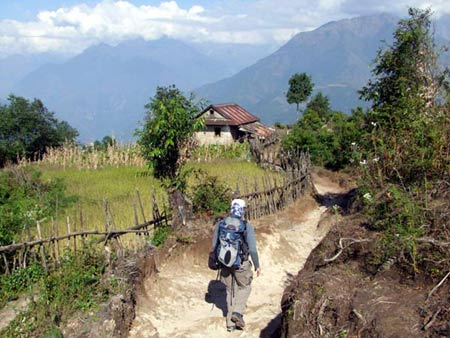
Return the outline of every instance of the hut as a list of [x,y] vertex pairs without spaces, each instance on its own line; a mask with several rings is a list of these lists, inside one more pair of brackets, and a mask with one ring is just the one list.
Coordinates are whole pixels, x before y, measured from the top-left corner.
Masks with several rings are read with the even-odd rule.
[[196,133],[196,138],[200,145],[221,144],[221,145],[230,144],[234,142],[242,142],[249,139],[256,138],[262,141],[270,136],[275,130],[261,123],[259,118],[249,112],[237,104],[233,103],[217,104],[210,105],[199,114],[198,118],[205,118],[205,130]]

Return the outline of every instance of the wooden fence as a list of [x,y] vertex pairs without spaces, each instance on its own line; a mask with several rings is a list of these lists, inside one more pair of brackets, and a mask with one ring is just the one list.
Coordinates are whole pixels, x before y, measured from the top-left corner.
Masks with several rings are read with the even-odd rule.
[[[153,197],[152,220],[147,221],[144,210],[144,206],[140,197],[139,191],[137,191],[137,199],[139,203],[133,205],[134,212],[135,224],[127,229],[116,229],[108,201],[104,199],[104,205],[105,221],[104,230],[84,230],[83,217],[81,210],[80,211],[78,222],[79,230],[75,228],[76,223],[67,216],[67,233],[62,235],[57,234],[53,222],[51,224],[53,236],[46,238],[42,238],[41,231],[41,226],[38,221],[36,225],[36,234],[33,240],[30,230],[28,233],[28,241],[20,243],[15,243],[4,246],[0,246],[0,272],[8,274],[17,269],[24,268],[31,263],[36,262],[42,265],[47,272],[59,266],[65,251],[69,250],[76,256],[79,251],[87,244],[97,243],[102,243],[109,246],[113,246],[115,251],[119,252],[123,251],[123,246],[120,240],[120,237],[127,234],[132,234],[136,235],[134,244],[135,248],[141,247],[143,242],[147,242],[149,236],[159,227],[169,225],[169,219],[165,207],[161,213],[156,201],[154,194]],[[139,223],[139,208],[143,222]]]
[[246,216],[249,220],[254,219],[275,213],[283,209],[288,205],[304,194],[310,182],[309,174],[310,164],[309,155],[301,153],[298,157],[292,157],[289,163],[284,163],[284,174],[281,182],[267,175],[262,179],[262,187],[255,178],[252,187],[250,182],[244,181],[243,184],[237,184],[245,190],[240,194],[239,188],[236,188],[237,194],[236,198],[241,198],[246,200],[247,204]]
[[[0,247],[0,272],[9,274],[16,269],[24,268],[31,263],[38,262],[48,271],[59,266],[65,250],[73,252],[75,256],[87,243],[104,243],[118,252],[124,250],[119,237],[128,234],[134,234],[135,248],[139,248],[144,242],[148,242],[148,237],[157,227],[168,226],[170,222],[166,209],[161,213],[153,193],[153,201],[152,220],[147,221],[139,191],[137,191],[137,198],[138,204],[133,204],[135,224],[127,229],[121,230],[116,229],[110,208],[106,198],[104,202],[105,225],[103,230],[84,230],[83,217],[81,210],[76,223],[67,218],[67,234],[60,235],[52,231],[52,236],[48,238],[42,238],[40,222],[36,223],[37,237],[33,239],[29,231],[28,235],[29,241]],[[245,181],[238,183],[234,194],[235,198],[244,198],[247,202],[247,218],[250,220],[275,213],[284,208],[303,195],[309,184],[309,175],[310,163],[308,154],[291,154],[288,159],[281,163],[283,170],[282,180],[267,175],[263,177],[262,183]],[[138,221],[140,212],[143,222]],[[51,229],[55,229],[53,222]],[[74,226],[78,224],[79,230]]]

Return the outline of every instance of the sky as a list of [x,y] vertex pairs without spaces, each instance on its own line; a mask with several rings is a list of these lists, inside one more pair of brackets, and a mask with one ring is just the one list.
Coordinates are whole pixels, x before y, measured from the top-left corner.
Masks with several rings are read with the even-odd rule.
[[0,0],[0,57],[15,54],[50,52],[76,54],[88,47],[100,43],[115,45],[124,40],[141,37],[147,40],[153,40],[164,36],[187,41],[229,43],[273,44],[282,45],[297,33],[314,29],[330,21],[358,16],[375,14],[385,12],[405,18],[408,7],[431,8],[436,18],[450,13],[450,0],[376,0],[240,0],[189,0],[183,1],[113,0]]

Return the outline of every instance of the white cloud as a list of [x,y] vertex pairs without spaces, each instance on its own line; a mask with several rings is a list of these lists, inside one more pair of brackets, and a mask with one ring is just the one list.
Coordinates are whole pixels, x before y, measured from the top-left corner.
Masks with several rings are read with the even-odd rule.
[[142,37],[148,40],[156,39],[164,35],[178,39],[202,41],[254,43],[283,43],[298,32],[313,29],[329,21],[358,15],[387,12],[405,17],[408,6],[424,8],[432,7],[436,17],[450,12],[450,1],[440,0],[423,1],[419,0],[381,0],[374,2],[370,0],[321,0],[317,1],[301,0],[243,0],[211,1],[206,8],[195,4],[189,8],[183,8],[175,1],[162,2],[157,6],[143,5],[139,6],[133,5],[132,0],[124,1],[104,0],[94,6],[82,4],[67,8],[61,8],[54,11],[41,11],[34,21],[22,22],[11,20],[0,21],[0,53],[4,55],[18,52],[57,51],[76,53],[93,44],[103,42],[114,44],[129,38]]
[[8,54],[17,52],[46,51],[57,51],[76,52],[95,43],[104,42],[115,44],[125,39],[139,36],[149,39],[156,39],[164,35],[176,38],[191,38],[207,26],[213,24],[217,19],[205,16],[203,6],[193,6],[188,9],[181,9],[175,1],[164,2],[157,6],[136,6],[126,1],[114,1],[106,0],[93,7],[82,4],[68,8],[63,8],[53,11],[44,11],[39,13],[35,21],[23,22],[8,20],[0,21],[0,53]]

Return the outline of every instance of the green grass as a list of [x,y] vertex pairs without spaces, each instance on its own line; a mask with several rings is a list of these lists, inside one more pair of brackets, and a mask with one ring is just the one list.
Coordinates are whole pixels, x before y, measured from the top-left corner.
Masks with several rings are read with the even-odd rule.
[[[82,210],[84,229],[104,229],[106,221],[104,209],[104,198],[108,203],[116,229],[123,229],[134,225],[135,221],[133,204],[136,204],[140,223],[144,222],[137,197],[137,190],[139,191],[147,220],[152,218],[152,194],[154,190],[158,206],[162,209],[167,198],[166,193],[158,181],[151,175],[141,175],[146,172],[141,168],[135,167],[109,167],[97,170],[80,170],[73,168],[63,170],[48,168],[40,168],[43,172],[43,179],[62,178],[66,184],[68,193],[79,196],[79,201],[74,207],[57,216],[58,230],[66,233],[66,220],[68,215],[72,219],[72,223],[79,231],[80,227],[80,209]],[[52,230],[47,226],[47,233]]]
[[[281,178],[279,174],[274,172],[262,170],[255,162],[228,160],[218,160],[218,161],[207,163],[188,163],[187,168],[201,169],[205,171],[210,175],[216,176],[230,188],[234,191],[238,186],[241,194],[244,192],[245,181],[246,179],[250,190],[254,191],[253,187],[256,178],[261,190],[262,188],[262,178],[267,174],[271,177]],[[190,183],[194,182],[192,177]]]
[[[106,220],[103,199],[106,198],[110,207],[116,229],[123,229],[131,226],[135,223],[133,203],[137,205],[140,224],[143,220],[137,199],[136,188],[140,192],[147,220],[152,219],[152,208],[153,204],[151,196],[154,190],[158,206],[162,209],[167,202],[167,195],[160,183],[151,174],[141,175],[146,172],[143,168],[130,166],[126,167],[108,167],[96,170],[69,168],[63,169],[46,166],[42,166],[38,168],[43,172],[43,179],[59,178],[63,179],[67,187],[67,193],[79,196],[79,201],[75,206],[58,215],[56,222],[59,234],[67,232],[66,221],[68,215],[71,219],[71,230],[80,230],[79,213],[81,207],[83,214],[83,230],[99,229],[104,230]],[[245,192],[243,180],[247,180],[249,189],[253,190],[255,178],[259,181],[262,190],[262,177],[267,173],[252,162],[231,160],[219,160],[212,163],[188,163],[185,169],[200,169],[211,175],[216,176],[233,191],[239,185],[241,193]],[[43,225],[43,237],[52,235],[52,230],[49,222]],[[188,184],[192,185],[196,181],[193,174],[189,179]],[[279,175],[271,172],[270,176]]]

